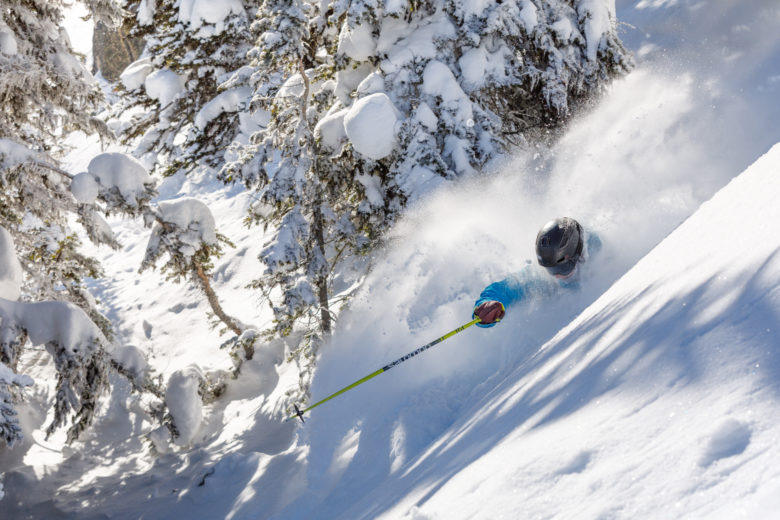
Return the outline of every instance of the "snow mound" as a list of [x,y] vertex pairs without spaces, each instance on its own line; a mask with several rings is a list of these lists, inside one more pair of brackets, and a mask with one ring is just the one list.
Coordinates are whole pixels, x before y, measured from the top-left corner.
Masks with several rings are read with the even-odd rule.
[[29,161],[34,161],[36,158],[36,154],[24,146],[12,140],[0,138],[0,175],[3,169],[10,168]]
[[729,419],[721,425],[708,441],[706,450],[699,462],[699,465],[704,467],[709,466],[721,459],[740,455],[748,448],[752,434],[750,427],[745,423],[740,422],[733,419]]
[[587,43],[587,47],[586,54],[589,60],[594,61],[597,59],[597,54],[607,34],[615,23],[615,6],[614,2],[606,2],[602,0],[581,0],[577,5],[578,17],[584,21],[585,26],[584,30]]
[[31,303],[23,303],[11,302],[0,299],[0,334],[4,342],[8,333],[13,332],[11,328],[17,324],[24,329],[33,345],[45,345],[56,344],[70,352],[76,353],[87,350],[96,343],[104,340],[102,333],[82,309],[68,302],[50,301]]
[[347,136],[344,125],[344,119],[350,109],[343,109],[327,115],[320,120],[315,127],[314,132],[316,137],[321,140],[321,143],[331,150],[338,150],[343,143]]
[[152,24],[155,10],[156,6],[156,0],[141,0],[138,9],[137,13],[136,18],[140,26],[147,26]]
[[361,81],[356,88],[356,92],[359,97],[367,96],[371,94],[385,92],[385,81],[383,75],[378,72],[372,72]]
[[346,55],[356,61],[365,61],[374,54],[376,45],[370,24],[360,24],[350,28],[348,24],[344,24],[342,30],[339,35],[338,49],[338,53]]
[[176,440],[177,445],[186,445],[192,442],[196,435],[203,419],[202,403],[198,391],[200,383],[203,377],[197,366],[192,365],[173,373],[169,379],[165,394],[165,401],[172,416],[179,435]]
[[71,182],[70,190],[76,200],[82,203],[94,203],[98,198],[100,191],[100,185],[93,175],[86,172],[82,172],[74,176]]
[[470,100],[459,84],[453,73],[447,65],[435,60],[431,60],[426,66],[423,73],[423,83],[422,92],[431,96],[440,98],[444,107],[452,110],[456,117],[460,120],[465,122],[473,119],[473,111]]

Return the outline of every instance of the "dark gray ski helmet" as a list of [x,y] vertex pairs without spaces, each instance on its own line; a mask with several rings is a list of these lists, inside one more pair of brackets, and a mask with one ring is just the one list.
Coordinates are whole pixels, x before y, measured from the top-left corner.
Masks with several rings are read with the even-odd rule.
[[550,221],[543,226],[537,234],[536,243],[537,262],[555,276],[568,276],[574,269],[583,249],[583,235],[581,226],[576,220],[566,217],[561,217]]

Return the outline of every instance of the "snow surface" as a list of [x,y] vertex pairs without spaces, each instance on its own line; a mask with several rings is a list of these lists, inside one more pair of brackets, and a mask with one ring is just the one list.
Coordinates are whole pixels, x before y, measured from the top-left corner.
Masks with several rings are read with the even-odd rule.
[[[780,216],[780,207],[772,202],[780,191],[780,143],[707,203],[566,327],[520,363],[498,373],[491,390],[469,404],[438,439],[426,447],[398,479],[401,490],[390,504],[379,490],[351,510],[352,517],[399,518],[423,502],[417,513],[439,518],[559,517],[564,518],[739,518],[741,510],[754,509],[754,518],[773,518],[776,499],[756,501],[755,496],[780,491],[780,469],[768,462],[780,456],[776,440],[780,407],[776,396],[779,369],[777,320],[780,301],[780,238],[768,238],[770,222]],[[511,334],[502,334],[498,342],[515,341]],[[511,331],[522,336],[522,324]]]
[[[340,318],[334,339],[322,349],[311,397],[319,399],[469,320],[473,300],[485,284],[525,265],[538,227],[553,215],[573,215],[603,238],[602,268],[574,297],[513,308],[499,326],[486,330],[470,329],[313,411],[305,425],[281,421],[275,402],[298,383],[295,368],[285,363],[281,343],[263,345],[219,400],[202,408],[202,419],[190,443],[151,456],[144,435],[160,436],[145,417],[141,400],[119,381],[93,426],[72,449],[60,437],[43,440],[49,373],[35,350],[19,365],[37,382],[21,412],[27,441],[0,453],[5,514],[13,518],[115,518],[348,519],[553,518],[774,519],[780,509],[778,308],[780,303],[780,238],[770,230],[778,217],[780,143],[780,38],[776,30],[780,9],[775,0],[722,2],[617,0],[624,41],[638,53],[639,69],[613,87],[591,113],[575,121],[552,152],[509,158],[492,175],[441,188],[400,222],[351,310]],[[110,220],[125,248],[120,255],[98,248],[109,277],[93,287],[118,327],[119,342],[144,352],[166,382],[196,361],[201,371],[231,368],[217,332],[206,326],[204,300],[192,287],[170,285],[156,275],[135,276],[149,232],[128,221]],[[238,246],[215,264],[215,286],[228,312],[262,328],[272,317],[244,287],[263,268],[254,260],[264,240],[241,223],[252,197],[236,188],[219,188],[204,179],[175,176],[160,186],[161,199],[193,195],[208,204],[218,225]],[[381,42],[390,53],[382,66],[426,52],[425,41],[411,51],[398,40]],[[82,171],[91,157],[76,155],[72,171]],[[533,4],[528,0],[520,14],[530,19]]]

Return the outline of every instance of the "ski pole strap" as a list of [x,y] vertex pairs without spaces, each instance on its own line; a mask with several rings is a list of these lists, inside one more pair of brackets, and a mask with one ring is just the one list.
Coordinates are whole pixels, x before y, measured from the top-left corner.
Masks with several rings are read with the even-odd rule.
[[303,414],[324,403],[348,391],[385,372],[432,347],[438,344],[471,326],[481,321],[478,317],[471,321],[426,344],[385,366],[345,387],[329,396],[302,410],[298,409],[295,405],[296,413],[288,417],[286,422],[298,416],[303,422]]

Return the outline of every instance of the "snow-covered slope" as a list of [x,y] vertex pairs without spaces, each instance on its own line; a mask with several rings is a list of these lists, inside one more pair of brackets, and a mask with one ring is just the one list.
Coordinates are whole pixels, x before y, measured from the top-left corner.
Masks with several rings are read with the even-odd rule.
[[[357,478],[339,486],[355,503],[325,516],[329,518],[774,518],[780,509],[780,470],[774,462],[780,457],[780,384],[780,235],[775,231],[780,214],[780,143],[709,201],[550,341],[467,406],[452,424],[420,454],[367,493]],[[473,344],[482,331],[471,331]]]

